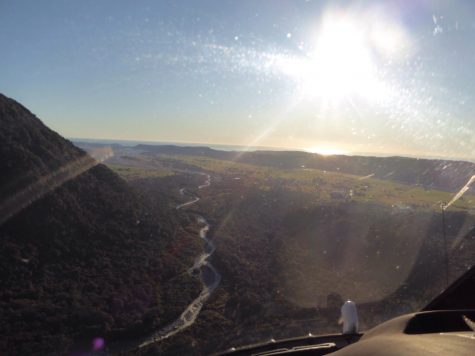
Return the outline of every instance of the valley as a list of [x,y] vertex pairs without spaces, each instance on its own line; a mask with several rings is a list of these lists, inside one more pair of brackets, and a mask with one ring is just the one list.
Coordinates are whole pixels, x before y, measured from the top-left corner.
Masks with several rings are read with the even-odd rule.
[[[273,161],[278,153],[271,153],[273,158],[269,164],[243,163],[247,159],[222,159],[205,156],[200,149],[184,154],[178,146],[176,153],[170,147],[164,154],[137,147],[125,149],[127,154],[122,154],[119,148],[106,163],[133,186],[140,186],[142,181],[168,179],[181,176],[188,171],[198,171],[211,176],[212,184],[205,189],[187,188],[200,198],[187,208],[194,213],[204,215],[210,224],[210,237],[217,249],[210,260],[222,276],[221,283],[204,306],[193,327],[182,332],[180,336],[149,346],[154,352],[195,353],[213,352],[264,340],[291,337],[299,335],[339,332],[338,320],[340,303],[347,298],[356,301],[360,311],[360,325],[365,329],[399,314],[420,309],[445,286],[443,259],[444,255],[440,210],[441,203],[449,201],[455,194],[453,190],[376,178],[370,173],[363,176],[303,166],[296,168],[277,168]],[[475,262],[474,247],[475,217],[473,207],[475,196],[469,191],[446,212],[450,252],[450,280],[454,279]]]
[[[3,173],[0,182],[0,353],[27,354],[67,354],[99,352],[117,354],[208,354],[267,340],[339,332],[338,318],[343,300],[350,299],[357,303],[362,331],[395,316],[420,309],[475,262],[475,196],[469,184],[475,172],[475,165],[469,162],[392,157],[324,156],[302,152],[256,151],[252,152],[220,151],[205,147],[136,145],[132,146],[71,142],[49,129],[22,105],[0,94],[0,169]],[[441,210],[451,200],[453,204]]]

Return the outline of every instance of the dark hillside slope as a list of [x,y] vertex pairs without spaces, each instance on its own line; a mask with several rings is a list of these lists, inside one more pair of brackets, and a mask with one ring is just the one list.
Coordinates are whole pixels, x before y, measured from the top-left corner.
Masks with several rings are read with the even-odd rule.
[[47,128],[40,120],[24,107],[18,103],[0,94],[0,117],[1,123],[0,140],[0,172],[0,198],[3,200],[21,187],[36,181],[40,177],[50,173],[71,162],[85,156],[84,152],[70,143],[55,132]]
[[[157,305],[160,278],[169,266],[162,266],[159,241],[171,238],[174,220],[167,216],[158,216],[159,223],[143,221],[141,201],[122,179],[103,165],[96,165],[90,157],[41,123],[39,119],[18,103],[0,94],[0,211],[3,215],[0,223],[0,354],[65,354],[74,350],[82,340],[88,346],[94,337],[104,337],[108,341],[120,337],[132,336],[149,330],[160,317],[160,310]],[[12,208],[16,214],[8,215]]]

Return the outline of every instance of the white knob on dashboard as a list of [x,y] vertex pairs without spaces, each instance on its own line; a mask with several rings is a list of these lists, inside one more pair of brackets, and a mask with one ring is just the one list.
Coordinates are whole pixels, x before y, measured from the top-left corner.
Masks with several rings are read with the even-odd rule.
[[353,334],[358,332],[358,318],[356,305],[353,301],[347,300],[341,308],[341,316],[340,321],[343,325],[343,329],[342,334]]

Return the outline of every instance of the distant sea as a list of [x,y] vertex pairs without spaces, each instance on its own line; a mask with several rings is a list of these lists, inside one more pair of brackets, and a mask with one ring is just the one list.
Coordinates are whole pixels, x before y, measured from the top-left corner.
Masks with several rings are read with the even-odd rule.
[[254,151],[258,150],[277,151],[304,151],[301,149],[294,149],[273,147],[259,146],[226,145],[218,144],[196,143],[171,142],[161,141],[143,141],[125,140],[103,139],[75,138],[68,138],[70,141],[78,143],[86,143],[106,145],[110,145],[117,144],[127,147],[131,147],[142,144],[149,145],[172,145],[182,147],[207,147],[218,150],[227,151]]
[[[310,152],[303,149],[260,146],[227,145],[219,144],[195,143],[174,142],[160,141],[144,141],[126,140],[104,139],[74,138],[67,138],[76,143],[87,143],[105,145],[109,145],[118,144],[127,147],[131,147],[142,144],[149,145],[172,145],[182,147],[207,147],[218,150],[227,151],[293,151]],[[475,163],[475,159],[464,157],[454,157],[426,155],[413,155],[393,153],[358,152],[349,152],[342,155],[353,156],[388,157],[394,156],[420,159],[439,160],[464,161]]]

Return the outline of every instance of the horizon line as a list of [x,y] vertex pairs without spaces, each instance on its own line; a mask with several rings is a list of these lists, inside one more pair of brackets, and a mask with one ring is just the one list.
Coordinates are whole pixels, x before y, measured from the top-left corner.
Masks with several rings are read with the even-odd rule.
[[[471,163],[475,163],[475,160],[468,157],[444,156],[395,153],[396,152],[385,153],[354,151],[349,151],[337,154],[323,154],[316,152],[311,152],[309,149],[293,147],[271,146],[253,146],[241,144],[235,144],[200,142],[157,140],[135,139],[92,138],[66,136],[68,140],[79,142],[96,141],[97,143],[106,142],[114,143],[118,144],[126,142],[133,143],[143,143],[158,146],[170,145],[180,147],[205,147],[213,149],[213,147],[229,147],[228,151],[263,151],[268,150],[286,152],[303,152],[325,156],[352,156],[375,157],[397,157],[417,159],[439,160],[462,161]],[[243,150],[234,150],[231,148],[243,148]]]

